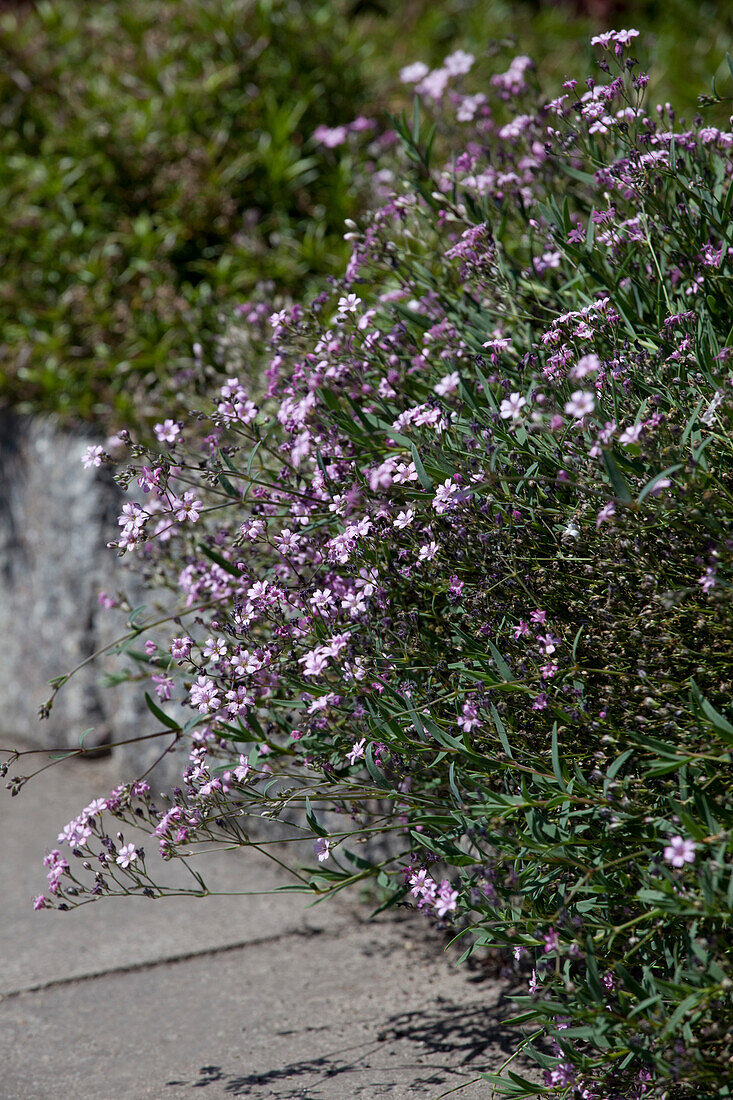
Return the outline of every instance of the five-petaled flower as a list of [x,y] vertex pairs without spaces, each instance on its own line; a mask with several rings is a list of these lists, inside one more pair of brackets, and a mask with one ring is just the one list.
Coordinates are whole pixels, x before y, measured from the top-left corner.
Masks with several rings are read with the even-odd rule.
[[122,868],[127,868],[130,864],[138,859],[139,854],[134,844],[128,843],[119,849],[115,862]]
[[664,858],[676,868],[681,868],[687,863],[693,863],[695,858],[695,854],[696,844],[691,840],[678,835],[671,838],[669,843],[664,849]]

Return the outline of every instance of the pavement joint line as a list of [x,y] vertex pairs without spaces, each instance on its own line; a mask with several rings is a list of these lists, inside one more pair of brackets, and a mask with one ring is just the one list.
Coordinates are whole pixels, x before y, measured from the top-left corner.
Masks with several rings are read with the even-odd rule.
[[102,969],[95,971],[47,981],[15,989],[0,991],[0,1002],[23,995],[94,980],[110,976],[137,972],[208,956],[212,956],[249,948],[253,948],[275,943],[291,938],[311,938],[341,933],[337,930],[333,933],[328,930],[308,927],[304,929],[292,929],[270,936],[224,944],[130,964]]

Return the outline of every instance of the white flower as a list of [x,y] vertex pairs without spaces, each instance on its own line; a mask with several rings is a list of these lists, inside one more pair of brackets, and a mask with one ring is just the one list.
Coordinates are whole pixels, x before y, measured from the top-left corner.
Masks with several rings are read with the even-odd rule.
[[402,83],[415,83],[421,80],[428,74],[429,70],[428,66],[424,63],[418,61],[404,67],[400,71],[400,79]]
[[510,398],[502,400],[500,407],[500,416],[504,419],[511,419],[516,421],[520,418],[522,409],[527,403],[525,398],[518,392],[510,393]]
[[446,71],[452,76],[466,75],[471,69],[475,59],[473,55],[459,49],[449,55],[444,59],[443,66]]
[[722,402],[723,398],[722,392],[718,391],[715,394],[705,412],[700,415],[700,420],[708,426],[712,426],[714,424],[715,416],[715,412]]
[[350,293],[346,296],[342,296],[338,302],[338,319],[341,320],[349,313],[355,312],[358,308],[362,301],[355,293]]
[[102,465],[102,457],[104,453],[103,448],[98,445],[92,445],[87,447],[81,457],[81,461],[84,468],[99,467]]
[[640,423],[627,427],[619,437],[619,442],[622,444],[631,444],[637,442],[643,429],[643,425]]
[[127,868],[130,864],[138,859],[138,853],[134,845],[131,843],[121,847],[116,858],[116,863],[123,868]]
[[595,399],[593,394],[588,391],[578,390],[572,393],[571,398],[564,406],[565,413],[577,419],[581,419],[585,416],[590,414],[594,411],[595,405]]

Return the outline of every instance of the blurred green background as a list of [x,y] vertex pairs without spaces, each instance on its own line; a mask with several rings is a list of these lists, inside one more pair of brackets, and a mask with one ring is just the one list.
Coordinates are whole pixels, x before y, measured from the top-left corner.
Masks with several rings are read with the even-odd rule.
[[206,352],[226,310],[265,280],[277,290],[300,294],[344,263],[343,221],[364,206],[368,182],[349,143],[328,150],[311,138],[316,127],[346,124],[361,114],[379,118],[405,100],[397,75],[401,66],[418,59],[438,65],[448,51],[462,46],[479,56],[495,52],[498,71],[519,51],[534,58],[542,86],[554,90],[564,76],[591,72],[590,35],[607,26],[635,26],[644,33],[636,56],[652,63],[651,97],[671,101],[690,116],[717,70],[731,83],[724,57],[733,37],[733,3],[672,0],[631,4],[480,0],[327,0],[311,3],[276,0],[48,0],[0,8],[0,403],[24,410],[52,410],[71,420],[95,419],[102,427],[147,420],[162,397],[158,382],[196,372],[195,342]]

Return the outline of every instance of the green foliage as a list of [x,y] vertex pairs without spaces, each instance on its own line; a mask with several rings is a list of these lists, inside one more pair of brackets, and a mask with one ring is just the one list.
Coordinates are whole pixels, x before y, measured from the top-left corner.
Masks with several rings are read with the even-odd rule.
[[709,86],[712,73],[728,79],[725,52],[733,43],[733,7],[725,0],[637,0],[632,4],[598,3],[569,0],[443,0],[439,3],[413,2],[398,5],[380,4],[382,14],[366,19],[367,33],[377,43],[391,46],[379,51],[382,62],[394,75],[400,66],[421,59],[436,67],[457,44],[481,57],[485,52],[512,51],[529,55],[535,63],[541,84],[555,83],[589,65],[592,54],[589,37],[609,27],[634,26],[644,35],[634,52],[643,64],[651,54],[655,60],[649,92],[656,101],[671,100],[688,118],[695,113],[698,98]]
[[193,341],[205,348],[223,302],[240,299],[264,279],[291,288],[334,268],[343,258],[342,223],[357,201],[346,157],[319,150],[310,138],[316,126],[350,122],[364,97],[362,54],[335,6],[237,0],[112,0],[91,4],[45,0],[25,17],[4,14],[0,23],[0,253],[2,261],[0,308],[4,366],[0,397],[18,404],[50,407],[75,416],[120,417],[135,418],[146,412],[146,395],[161,377],[194,368]]
[[[561,5],[472,0],[386,5],[303,4],[290,0],[102,0],[90,5],[71,0],[42,0],[23,16],[5,12],[0,20],[0,317],[3,363],[0,400],[26,409],[44,408],[106,424],[148,420],[163,403],[173,404],[181,382],[202,372],[191,346],[198,341],[207,359],[222,310],[246,297],[264,279],[289,292],[338,269],[344,258],[343,219],[365,205],[365,189],[348,150],[325,151],[309,140],[316,126],[351,122],[367,100],[373,108],[398,94],[398,67],[419,57],[434,65],[458,45],[482,55],[510,54],[512,40],[538,59],[538,77],[559,79],[587,57],[587,37],[598,23]],[[728,4],[676,2],[634,5],[635,24],[653,32],[660,75],[654,93],[690,108],[732,39],[733,19]]]

